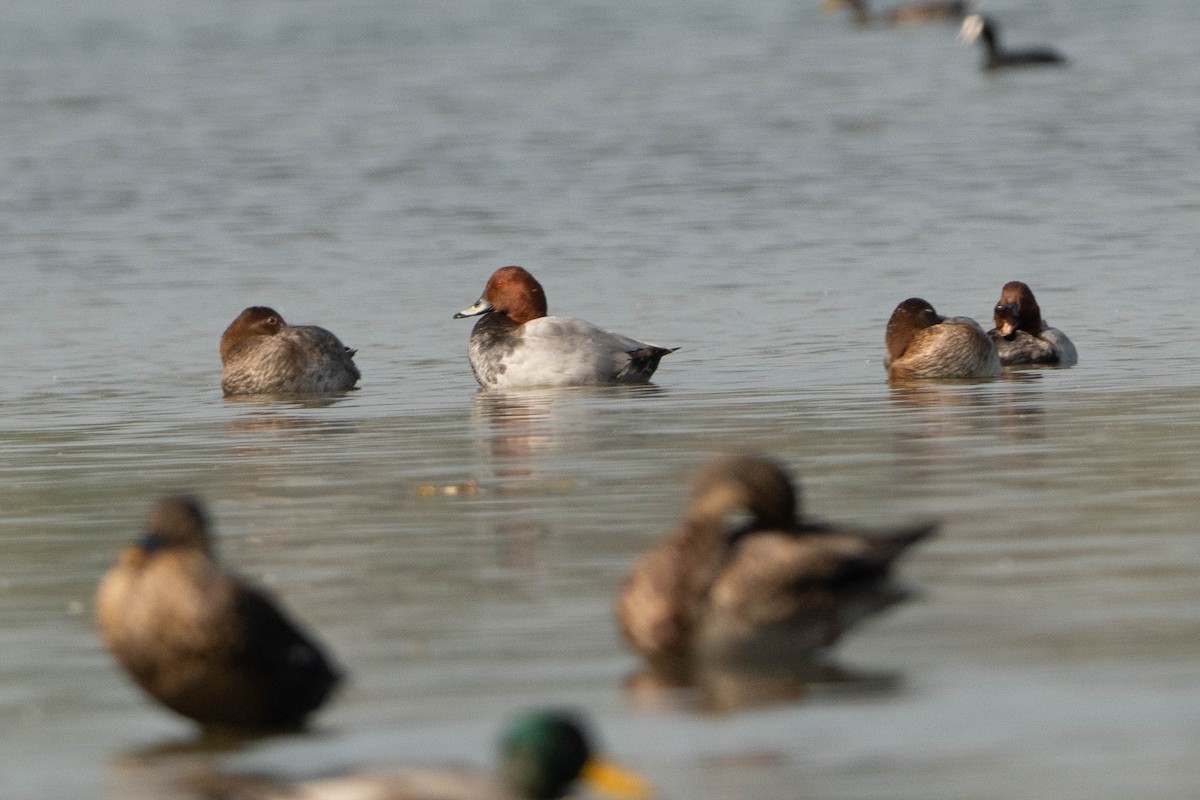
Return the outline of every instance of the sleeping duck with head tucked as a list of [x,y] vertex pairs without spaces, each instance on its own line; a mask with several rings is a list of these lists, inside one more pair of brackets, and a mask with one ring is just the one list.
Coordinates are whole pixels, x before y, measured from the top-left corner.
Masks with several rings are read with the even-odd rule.
[[888,321],[885,336],[887,352],[884,363],[891,380],[930,379],[974,379],[998,377],[1002,371],[995,344],[975,321],[966,317],[945,318],[939,315],[927,301],[914,297],[899,303]]
[[245,308],[224,332],[220,344],[222,367],[221,385],[225,396],[254,395],[327,395],[352,390],[361,376],[353,360],[355,350],[346,346],[331,332],[321,327],[289,325],[275,309],[263,306]]
[[718,457],[699,474],[681,527],[637,561],[625,581],[616,602],[616,615],[626,642],[654,666],[670,669],[689,662],[804,666],[859,621],[905,598],[909,594],[892,579],[892,563],[908,548],[934,533],[935,524],[923,524],[886,531],[870,531],[801,519],[797,490],[782,465],[756,454]]
[[1003,286],[1001,296],[994,308],[994,328],[988,333],[996,345],[1001,363],[1005,366],[1051,366],[1068,367],[1078,363],[1077,349],[1064,333],[1046,324],[1042,318],[1039,306],[1030,287],[1021,281],[1010,281]]

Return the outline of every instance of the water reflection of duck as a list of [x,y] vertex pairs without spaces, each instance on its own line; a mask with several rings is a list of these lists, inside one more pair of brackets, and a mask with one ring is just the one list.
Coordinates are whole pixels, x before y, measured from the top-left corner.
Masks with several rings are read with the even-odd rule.
[[266,778],[209,773],[190,780],[207,800],[284,800],[301,797],[310,800],[474,800],[550,800],[564,796],[576,781],[586,784],[591,790],[615,797],[648,798],[654,794],[642,777],[594,757],[587,735],[574,715],[556,711],[540,711],[523,714],[512,721],[500,740],[500,774],[463,770],[416,769],[372,772],[294,782]]
[[894,672],[860,672],[829,663],[770,665],[746,665],[707,663],[659,667],[649,666],[625,679],[624,687],[627,698],[638,710],[653,711],[726,713],[798,701],[816,695],[826,695],[832,692],[860,697],[868,695],[877,696],[894,693],[901,682],[899,674]]
[[1067,335],[1043,322],[1039,306],[1030,287],[1021,281],[1012,281],[1002,286],[1002,294],[994,309],[995,328],[988,332],[996,345],[1001,362],[1004,366],[1032,365],[1073,366],[1078,360],[1076,348]]
[[96,622],[104,642],[139,686],[168,708],[203,724],[253,729],[294,728],[326,700],[341,676],[318,646],[265,593],[220,570],[214,560],[205,516],[196,499],[172,496],[161,501],[150,516],[148,534],[121,553],[119,562],[103,577],[96,594]]
[[989,70],[1021,66],[1052,66],[1065,64],[1065,58],[1052,49],[1041,47],[1007,50],[1001,45],[998,32],[999,27],[992,18],[978,14],[971,14],[963,19],[958,39],[961,43],[968,44],[977,40],[981,41],[985,49],[983,68]]
[[837,641],[854,623],[908,596],[890,579],[891,564],[904,550],[934,532],[932,524],[876,533],[799,520],[796,493],[786,472],[778,463],[756,455],[718,458],[700,473],[682,527],[637,562],[621,589],[616,612],[627,643],[653,663],[664,665],[698,658],[748,663],[802,662]]
[[897,306],[889,319],[885,334],[887,353],[884,364],[892,380],[933,379],[969,379],[999,377],[1001,368],[995,345],[974,320],[966,317],[947,318],[940,316],[928,302],[920,298],[909,298]]
[[603,330],[582,320],[567,317],[547,316],[547,301],[541,285],[529,272],[517,265],[497,269],[489,278],[482,297],[472,306],[454,315],[456,319],[483,315],[474,327],[470,338],[469,359],[478,383],[486,388],[535,388],[648,382],[657,368],[661,358],[677,349],[656,346]]
[[824,0],[821,5],[822,13],[834,13],[843,8],[848,8],[851,12],[853,20],[860,25],[877,24],[895,26],[902,26],[935,22],[957,21],[969,12],[973,3],[969,0],[930,0],[899,5],[882,12],[873,14],[869,11],[866,0]]
[[316,326],[289,326],[276,311],[266,306],[247,307],[227,328],[221,337],[220,352],[223,365],[221,383],[224,395],[308,395],[337,393],[352,389],[361,376],[353,361],[355,350],[347,347],[330,331]]

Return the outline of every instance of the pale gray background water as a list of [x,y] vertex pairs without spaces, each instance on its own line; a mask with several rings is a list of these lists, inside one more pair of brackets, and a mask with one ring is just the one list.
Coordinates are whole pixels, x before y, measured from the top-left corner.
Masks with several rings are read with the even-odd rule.
[[[0,541],[0,790],[5,798],[167,796],[154,783],[162,760],[135,755],[192,737],[192,728],[143,699],[100,648],[89,624],[93,586],[159,493],[189,488],[211,503],[224,555],[317,629],[354,677],[308,735],[277,738],[216,759],[222,767],[293,774],[362,763],[489,760],[494,730],[514,708],[560,702],[587,709],[609,749],[676,798],[1193,798],[1200,792],[1196,502],[1200,449],[1196,256],[1200,205],[1200,8],[1192,0],[989,3],[1011,44],[1053,44],[1071,57],[1069,69],[985,76],[949,26],[863,33],[805,3],[219,2],[50,2],[9,5],[0,34],[0,209],[3,495]],[[630,562],[677,519],[689,471],[710,454],[733,448],[771,451],[802,475],[812,511],[867,524],[941,518],[944,531],[904,565],[921,598],[849,636],[837,656],[843,666],[883,677],[754,710],[712,714],[622,688],[639,665],[617,642],[609,600]],[[663,363],[655,391],[479,398],[464,355],[470,324],[449,317],[478,298],[488,273],[507,262],[524,264],[544,282],[553,310],[682,349]],[[893,392],[882,379],[882,328],[892,306],[917,293],[946,313],[986,318],[1003,282],[1017,277],[1033,284],[1048,319],[1071,334],[1082,355],[1078,368],[992,384]],[[359,351],[363,389],[329,407],[226,403],[218,391],[217,337],[244,305],[273,304],[291,322],[325,324]],[[423,498],[417,487],[470,482],[476,494]]]

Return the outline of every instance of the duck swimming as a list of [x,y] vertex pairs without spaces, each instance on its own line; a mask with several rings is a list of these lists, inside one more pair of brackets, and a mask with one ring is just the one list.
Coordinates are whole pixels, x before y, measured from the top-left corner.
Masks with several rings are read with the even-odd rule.
[[352,389],[361,376],[353,361],[355,350],[347,347],[331,332],[321,327],[288,325],[279,313],[268,307],[256,306],[247,308],[227,327],[221,338],[220,351],[223,365],[221,383],[225,395],[312,395],[337,393]]
[[945,318],[940,316],[927,301],[920,298],[909,298],[896,307],[888,322],[885,337],[887,352],[884,363],[890,379],[965,379],[999,377],[1001,367],[995,344],[974,320],[964,317]]
[[844,7],[849,8],[856,24],[860,25],[879,24],[893,26],[903,26],[935,22],[956,21],[968,13],[973,3],[969,0],[930,0],[899,5],[877,14],[872,14],[867,7],[866,0],[823,0],[820,10],[824,13],[833,13]]
[[961,43],[968,44],[978,39],[985,46],[985,58],[982,67],[987,70],[1021,66],[1049,66],[1065,64],[1066,59],[1058,53],[1048,48],[1029,48],[1017,50],[1004,50],[999,40],[998,25],[989,17],[978,14],[971,14],[963,19],[958,38]]
[[147,534],[121,552],[118,563],[100,580],[95,599],[95,620],[104,643],[138,685],[167,708],[207,726],[265,730],[297,727],[327,699],[342,677],[318,644],[283,612],[266,593],[221,570],[214,560],[206,516],[195,498],[179,496],[162,499],[149,517]]
[[1002,366],[1032,365],[1051,365],[1066,367],[1075,365],[1078,360],[1076,348],[1064,333],[1046,324],[1042,319],[1039,306],[1030,287],[1021,281],[1010,281],[1003,286],[1001,296],[994,309],[995,328],[988,332],[996,346]]
[[528,271],[518,266],[506,266],[495,271],[489,278],[482,297],[472,306],[454,315],[456,319],[483,315],[472,331],[469,348],[469,359],[477,381],[485,388],[528,388],[618,384],[643,384],[649,382],[662,357],[678,349],[655,346],[603,330],[583,320],[547,315],[547,302],[542,286]]
[[836,642],[854,623],[903,599],[908,594],[891,580],[891,564],[909,547],[932,534],[936,525],[926,524],[883,532],[871,532],[800,519],[797,493],[785,469],[776,462],[758,455],[719,457],[700,472],[682,526],[636,563],[619,592],[615,610],[626,643],[656,666],[665,667],[694,660],[761,663],[788,660],[800,664]]
[[293,782],[247,776],[206,774],[193,781],[206,800],[399,800],[553,800],[564,796],[577,781],[586,784],[593,792],[633,800],[647,800],[654,795],[648,784],[639,776],[596,758],[578,717],[567,712],[546,710],[524,713],[510,722],[500,741],[500,769],[497,775],[471,770],[415,769],[373,772]]

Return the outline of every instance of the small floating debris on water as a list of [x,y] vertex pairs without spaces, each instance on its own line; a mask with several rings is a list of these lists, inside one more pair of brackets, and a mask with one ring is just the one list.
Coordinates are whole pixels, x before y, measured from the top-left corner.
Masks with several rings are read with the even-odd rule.
[[578,489],[578,482],[569,478],[551,478],[514,481],[494,485],[482,486],[474,479],[462,483],[454,484],[437,484],[427,483],[419,484],[415,490],[417,495],[424,497],[447,496],[471,496],[479,494],[521,495],[551,492],[555,493],[572,492]]
[[421,496],[454,495],[474,495],[479,491],[477,481],[471,480],[464,483],[458,484],[442,485],[422,484],[417,487],[417,494]]

